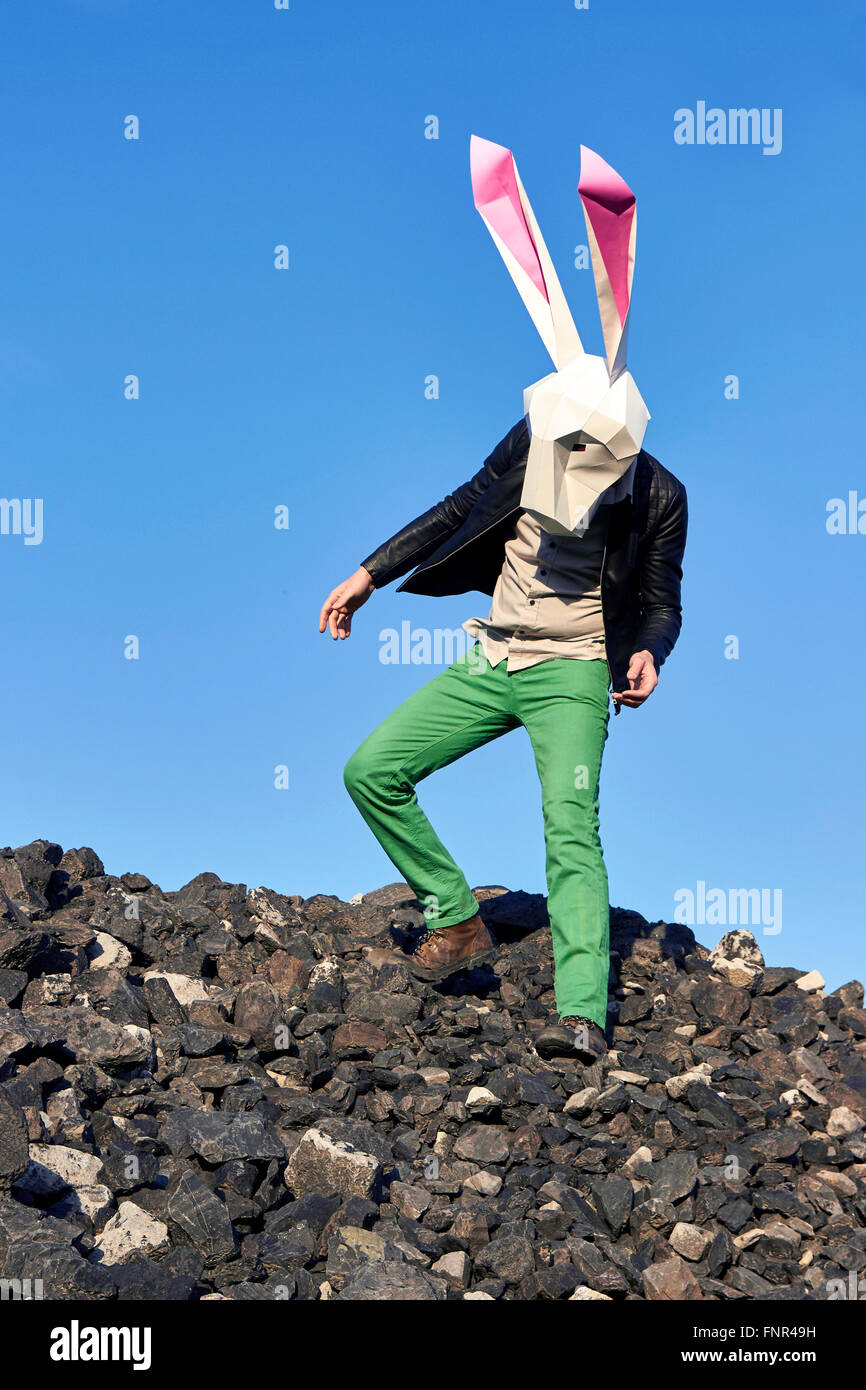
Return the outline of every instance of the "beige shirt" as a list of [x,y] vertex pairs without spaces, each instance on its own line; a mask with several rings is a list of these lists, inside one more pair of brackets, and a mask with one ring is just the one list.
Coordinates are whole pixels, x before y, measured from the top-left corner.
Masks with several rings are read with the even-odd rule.
[[631,492],[635,465],[605,493],[583,537],[550,535],[528,512],[519,516],[514,537],[506,543],[503,567],[494,591],[490,613],[486,620],[474,616],[462,625],[470,636],[477,638],[492,667],[507,659],[507,671],[521,670],[552,658],[606,659],[600,584],[610,506]]

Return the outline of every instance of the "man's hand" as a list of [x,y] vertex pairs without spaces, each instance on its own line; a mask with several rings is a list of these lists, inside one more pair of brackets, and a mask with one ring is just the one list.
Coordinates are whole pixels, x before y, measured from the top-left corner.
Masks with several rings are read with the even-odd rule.
[[351,634],[351,615],[364,604],[374,591],[374,586],[370,575],[362,566],[353,575],[330,593],[321,610],[319,621],[319,632],[329,630],[333,639],[344,639]]
[[612,692],[612,697],[615,702],[634,708],[640,707],[648,698],[659,682],[653,656],[649,651],[643,650],[632,655],[628,669],[627,676],[630,688],[622,692]]

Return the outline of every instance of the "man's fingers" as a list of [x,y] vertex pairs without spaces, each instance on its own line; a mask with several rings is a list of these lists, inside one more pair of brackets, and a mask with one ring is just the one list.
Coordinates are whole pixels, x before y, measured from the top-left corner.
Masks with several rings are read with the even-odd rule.
[[362,568],[347,581],[333,589],[322,607],[319,617],[319,632],[329,631],[334,640],[344,639],[350,635],[352,613],[363,604],[370,595],[373,587],[369,575]]
[[650,653],[634,653],[628,666],[626,675],[630,688],[611,692],[612,697],[617,703],[633,708],[638,708],[648,699],[659,683],[654,662]]
[[348,636],[351,629],[351,617],[346,609],[334,607],[331,611],[329,618],[329,629],[334,640]]
[[632,682],[632,690],[624,693],[642,692],[648,694],[654,689],[657,683],[654,670],[647,665],[642,667],[636,672],[631,670],[627,673],[629,681]]
[[337,605],[339,593],[339,587],[331,592],[322,607],[319,620],[319,631],[324,632],[329,623],[329,618],[332,611]]

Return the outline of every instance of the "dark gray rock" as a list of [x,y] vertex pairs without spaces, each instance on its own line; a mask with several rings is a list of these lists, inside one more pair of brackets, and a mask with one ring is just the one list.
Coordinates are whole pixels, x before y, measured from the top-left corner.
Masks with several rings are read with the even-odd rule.
[[194,1172],[188,1171],[182,1175],[168,1198],[166,1209],[169,1216],[191,1241],[209,1265],[234,1254],[237,1246],[237,1239],[224,1203],[216,1196]]
[[259,1114],[228,1115],[216,1112],[206,1113],[187,1112],[182,1121],[186,1140],[191,1150],[206,1162],[217,1164],[233,1160],[268,1160],[273,1158],[284,1159],[286,1155],[285,1147],[274,1126]]
[[142,1067],[150,1060],[151,1046],[121,1025],[101,1017],[87,1006],[57,1007],[42,1005],[27,1012],[25,1021],[37,1030],[39,1046],[71,1061],[91,1063],[111,1072]]
[[454,1151],[457,1157],[484,1165],[504,1163],[509,1157],[509,1147],[505,1136],[499,1128],[481,1124],[472,1124],[464,1128],[455,1142]]
[[27,1122],[21,1106],[9,1095],[6,1087],[0,1085],[0,1190],[10,1187],[13,1182],[24,1173],[29,1161],[29,1148]]
[[481,1250],[475,1260],[476,1267],[504,1280],[507,1284],[516,1285],[533,1272],[535,1265],[535,1257],[532,1243],[526,1236],[498,1236]]
[[2,1265],[2,1279],[40,1282],[42,1298],[57,1301],[87,1301],[113,1299],[117,1293],[112,1271],[90,1263],[68,1240],[62,1240],[47,1233],[44,1239],[20,1239],[9,1247]]
[[4,892],[0,891],[0,970],[24,971],[28,975],[33,973],[45,951],[46,935],[39,927],[34,925],[19,907]]
[[634,1195],[631,1183],[626,1179],[610,1177],[596,1181],[592,1186],[592,1191],[599,1213],[615,1236],[620,1235],[628,1223],[632,1208]]
[[401,1262],[383,1260],[365,1263],[355,1276],[337,1296],[340,1301],[440,1301],[446,1298],[447,1282],[420,1270]]

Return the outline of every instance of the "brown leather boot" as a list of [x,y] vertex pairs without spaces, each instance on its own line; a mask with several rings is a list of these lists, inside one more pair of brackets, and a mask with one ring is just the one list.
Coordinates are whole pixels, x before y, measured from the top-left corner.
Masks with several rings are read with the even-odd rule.
[[477,914],[471,918],[454,926],[430,930],[409,958],[408,963],[410,972],[419,979],[431,982],[441,981],[460,970],[469,969],[495,954],[494,942],[480,916]]

